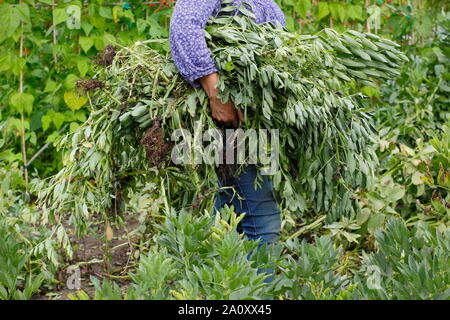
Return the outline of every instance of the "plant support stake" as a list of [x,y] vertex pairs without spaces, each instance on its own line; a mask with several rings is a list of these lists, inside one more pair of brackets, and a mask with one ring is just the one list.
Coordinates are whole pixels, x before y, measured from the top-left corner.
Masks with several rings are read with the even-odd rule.
[[[24,166],[24,171],[25,185],[28,185],[28,171],[26,166],[24,165],[27,163],[26,148],[25,134],[24,121],[24,114],[23,109],[20,114],[21,116],[21,137],[22,153]],[[23,70],[20,71],[19,82],[19,91],[22,95],[23,91]],[[20,39],[20,45],[19,54],[22,59],[23,56],[23,42],[24,38],[23,33],[23,29],[22,32]]]

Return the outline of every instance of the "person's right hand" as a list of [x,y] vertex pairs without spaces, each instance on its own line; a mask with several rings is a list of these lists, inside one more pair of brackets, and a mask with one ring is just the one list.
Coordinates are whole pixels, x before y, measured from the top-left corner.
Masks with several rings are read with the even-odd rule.
[[200,79],[200,83],[206,92],[209,98],[212,117],[217,121],[226,125],[231,125],[236,129],[239,125],[239,121],[244,121],[244,115],[242,111],[237,109],[232,101],[230,100],[223,104],[217,96],[218,90],[216,86],[218,82],[218,73],[212,73],[212,74],[205,76]]
[[239,110],[235,107],[234,103],[230,100],[223,105],[219,98],[214,97],[210,97],[210,105],[212,117],[219,122],[223,123],[226,125],[231,125],[236,129],[239,125],[239,121],[244,121],[244,116],[241,110]]

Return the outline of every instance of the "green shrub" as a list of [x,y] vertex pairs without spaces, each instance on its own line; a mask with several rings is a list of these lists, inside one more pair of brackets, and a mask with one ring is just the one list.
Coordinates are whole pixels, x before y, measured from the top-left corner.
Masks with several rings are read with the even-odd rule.
[[359,284],[355,298],[372,299],[450,299],[450,232],[447,228],[441,229],[433,228],[425,223],[418,223],[410,231],[402,220],[395,218],[389,218],[386,230],[378,230],[375,235],[379,249],[375,254],[363,254],[363,263],[357,278]]
[[343,251],[341,248],[336,248],[331,238],[326,235],[316,239],[315,244],[310,244],[303,240],[301,242],[297,239],[286,242],[286,248],[290,251],[290,255],[287,255],[285,260],[280,267],[282,275],[275,285],[275,293],[279,295],[284,299],[335,299],[346,295],[346,291],[353,289],[349,287],[350,281],[345,275],[342,275],[338,272],[339,264]]
[[36,275],[32,274],[27,266],[30,257],[26,250],[26,246],[20,241],[14,238],[12,234],[7,229],[4,223],[0,221],[0,277],[0,299],[12,299],[23,300],[30,299],[34,293],[38,292],[41,285],[45,278],[43,272]]

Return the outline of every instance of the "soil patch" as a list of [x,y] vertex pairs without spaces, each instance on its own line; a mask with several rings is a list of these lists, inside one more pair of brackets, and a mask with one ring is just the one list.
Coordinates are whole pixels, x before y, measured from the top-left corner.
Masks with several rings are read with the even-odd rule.
[[110,242],[105,242],[104,237],[104,224],[98,225],[95,234],[90,234],[78,239],[72,234],[70,238],[74,251],[73,259],[62,269],[58,271],[55,277],[59,282],[52,291],[43,289],[40,294],[33,297],[34,300],[69,300],[68,294],[76,295],[78,290],[70,286],[70,277],[75,273],[68,267],[72,267],[78,266],[79,273],[81,278],[80,289],[84,291],[92,298],[94,294],[94,288],[89,277],[93,276],[100,279],[107,278],[117,283],[125,293],[130,281],[128,274],[134,267],[136,259],[134,256],[135,250],[132,244],[140,241],[136,235],[128,236],[134,229],[138,228],[140,224],[134,217],[131,216],[126,218],[126,227],[118,229],[113,228],[114,236]]

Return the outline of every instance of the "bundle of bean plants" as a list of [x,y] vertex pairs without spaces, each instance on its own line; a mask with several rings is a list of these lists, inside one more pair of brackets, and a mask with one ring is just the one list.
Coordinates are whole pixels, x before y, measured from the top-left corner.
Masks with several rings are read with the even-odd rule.
[[[370,112],[363,110],[361,88],[398,75],[398,68],[407,58],[397,49],[398,45],[391,41],[372,34],[353,31],[339,33],[331,29],[325,29],[314,35],[302,35],[290,32],[272,23],[254,24],[251,11],[242,6],[239,15],[220,15],[211,19],[206,28],[207,41],[220,74],[219,96],[224,102],[230,98],[245,115],[245,122],[241,124],[241,129],[279,129],[280,168],[273,176],[274,186],[282,206],[293,212],[326,213],[330,219],[336,219],[357,208],[352,198],[353,190],[366,187],[378,158],[371,147],[374,134]],[[92,110],[88,120],[75,131],[65,136],[56,146],[64,150],[64,168],[45,185],[38,186],[45,219],[58,217],[67,212],[80,233],[85,229],[91,215],[97,213],[105,215],[119,211],[128,188],[135,190],[150,180],[155,181],[166,199],[165,207],[183,208],[193,204],[216,185],[215,167],[203,164],[172,164],[170,157],[173,144],[169,136],[177,129],[188,129],[191,133],[199,124],[205,129],[218,127],[210,115],[208,98],[202,89],[194,88],[180,77],[171,57],[161,55],[149,41],[119,49],[108,66],[100,67],[95,78],[79,84],[89,99]],[[224,5],[222,13],[229,13],[237,8]],[[204,209],[209,205],[201,204],[199,208]]]

